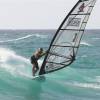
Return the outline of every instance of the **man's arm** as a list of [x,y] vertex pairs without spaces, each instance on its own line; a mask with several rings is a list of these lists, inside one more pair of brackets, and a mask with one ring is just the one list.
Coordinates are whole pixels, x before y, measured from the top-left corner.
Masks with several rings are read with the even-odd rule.
[[48,51],[44,51],[41,55],[42,56],[44,56],[47,52]]
[[43,52],[40,56],[39,59],[45,55],[46,55],[47,51]]

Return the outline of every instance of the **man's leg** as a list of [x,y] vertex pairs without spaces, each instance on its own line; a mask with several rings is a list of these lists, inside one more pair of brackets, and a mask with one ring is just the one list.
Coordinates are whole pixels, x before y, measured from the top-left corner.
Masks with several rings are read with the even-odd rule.
[[35,65],[33,63],[32,70],[32,75],[35,76]]
[[35,74],[39,69],[38,63],[37,61],[35,65],[37,66],[35,66],[36,70],[35,68]]

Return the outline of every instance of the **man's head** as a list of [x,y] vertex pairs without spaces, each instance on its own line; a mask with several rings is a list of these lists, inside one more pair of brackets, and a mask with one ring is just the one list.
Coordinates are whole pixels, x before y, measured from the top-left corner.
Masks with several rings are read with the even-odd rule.
[[44,52],[43,51],[43,48],[39,48],[38,51],[40,53]]

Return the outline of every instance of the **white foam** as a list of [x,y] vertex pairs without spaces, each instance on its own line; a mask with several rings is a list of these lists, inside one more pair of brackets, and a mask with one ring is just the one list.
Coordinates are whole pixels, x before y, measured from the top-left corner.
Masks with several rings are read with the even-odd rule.
[[90,46],[92,46],[92,45],[86,42],[83,41],[79,44],[83,45]]
[[96,89],[100,89],[100,84],[96,83],[84,83],[72,82],[67,82],[66,85],[77,87],[86,88]]
[[[15,75],[20,76],[18,75],[23,76],[27,77],[32,78],[32,70],[31,72],[32,66],[29,60],[29,59],[26,58],[16,54],[14,51],[4,48],[0,48],[0,68],[2,68],[6,70],[6,71],[10,73],[14,76],[17,76]],[[42,63],[42,60],[40,60],[38,61],[39,65],[40,67]]]
[[29,60],[24,57],[17,55],[14,51],[4,48],[0,48],[0,62],[5,62],[10,59],[13,58],[11,59],[15,59],[23,61],[27,63],[29,63]]
[[91,88],[96,89],[100,89],[100,84],[96,83],[80,83],[74,82],[73,85],[78,87]]
[[47,35],[39,34],[34,34],[34,36],[41,38],[47,38]]
[[91,38],[95,40],[100,40],[100,38]]
[[20,75],[29,76],[30,75],[31,77],[31,68],[28,67],[32,67],[31,66],[29,59],[26,58],[16,54],[14,51],[4,48],[0,48],[0,68],[2,68],[14,75]]
[[16,41],[25,39],[31,37],[33,35],[29,35],[15,39],[8,40],[4,41],[0,41],[1,43],[8,42]]
[[17,41],[21,40],[26,39],[33,36],[41,38],[47,38],[47,35],[34,34],[30,34],[32,35],[26,35],[26,36],[15,39],[8,40],[4,41],[0,41],[0,43],[9,42]]

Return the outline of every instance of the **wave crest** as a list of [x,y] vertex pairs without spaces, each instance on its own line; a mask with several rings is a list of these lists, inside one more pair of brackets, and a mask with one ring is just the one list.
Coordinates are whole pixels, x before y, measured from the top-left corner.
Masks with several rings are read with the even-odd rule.
[[31,75],[30,70],[30,68],[29,68],[31,65],[29,59],[26,58],[18,55],[13,51],[5,48],[0,48],[0,68],[2,68],[14,75],[22,75],[26,76],[29,75],[27,76]]
[[83,42],[83,41],[79,44],[87,46],[91,46],[93,45],[86,42]]
[[36,37],[43,38],[47,38],[47,35],[34,34],[30,35],[26,35],[26,36],[15,39],[12,39],[4,41],[0,41],[0,43],[10,42],[17,41],[21,40],[26,39],[33,36]]
[[[19,75],[27,77],[32,78],[32,72],[31,69],[32,71],[32,66],[29,59],[26,58],[16,54],[14,51],[4,48],[0,48],[0,68],[1,68],[12,74],[14,76]],[[39,65],[40,67],[43,61],[41,60],[38,61]]]

